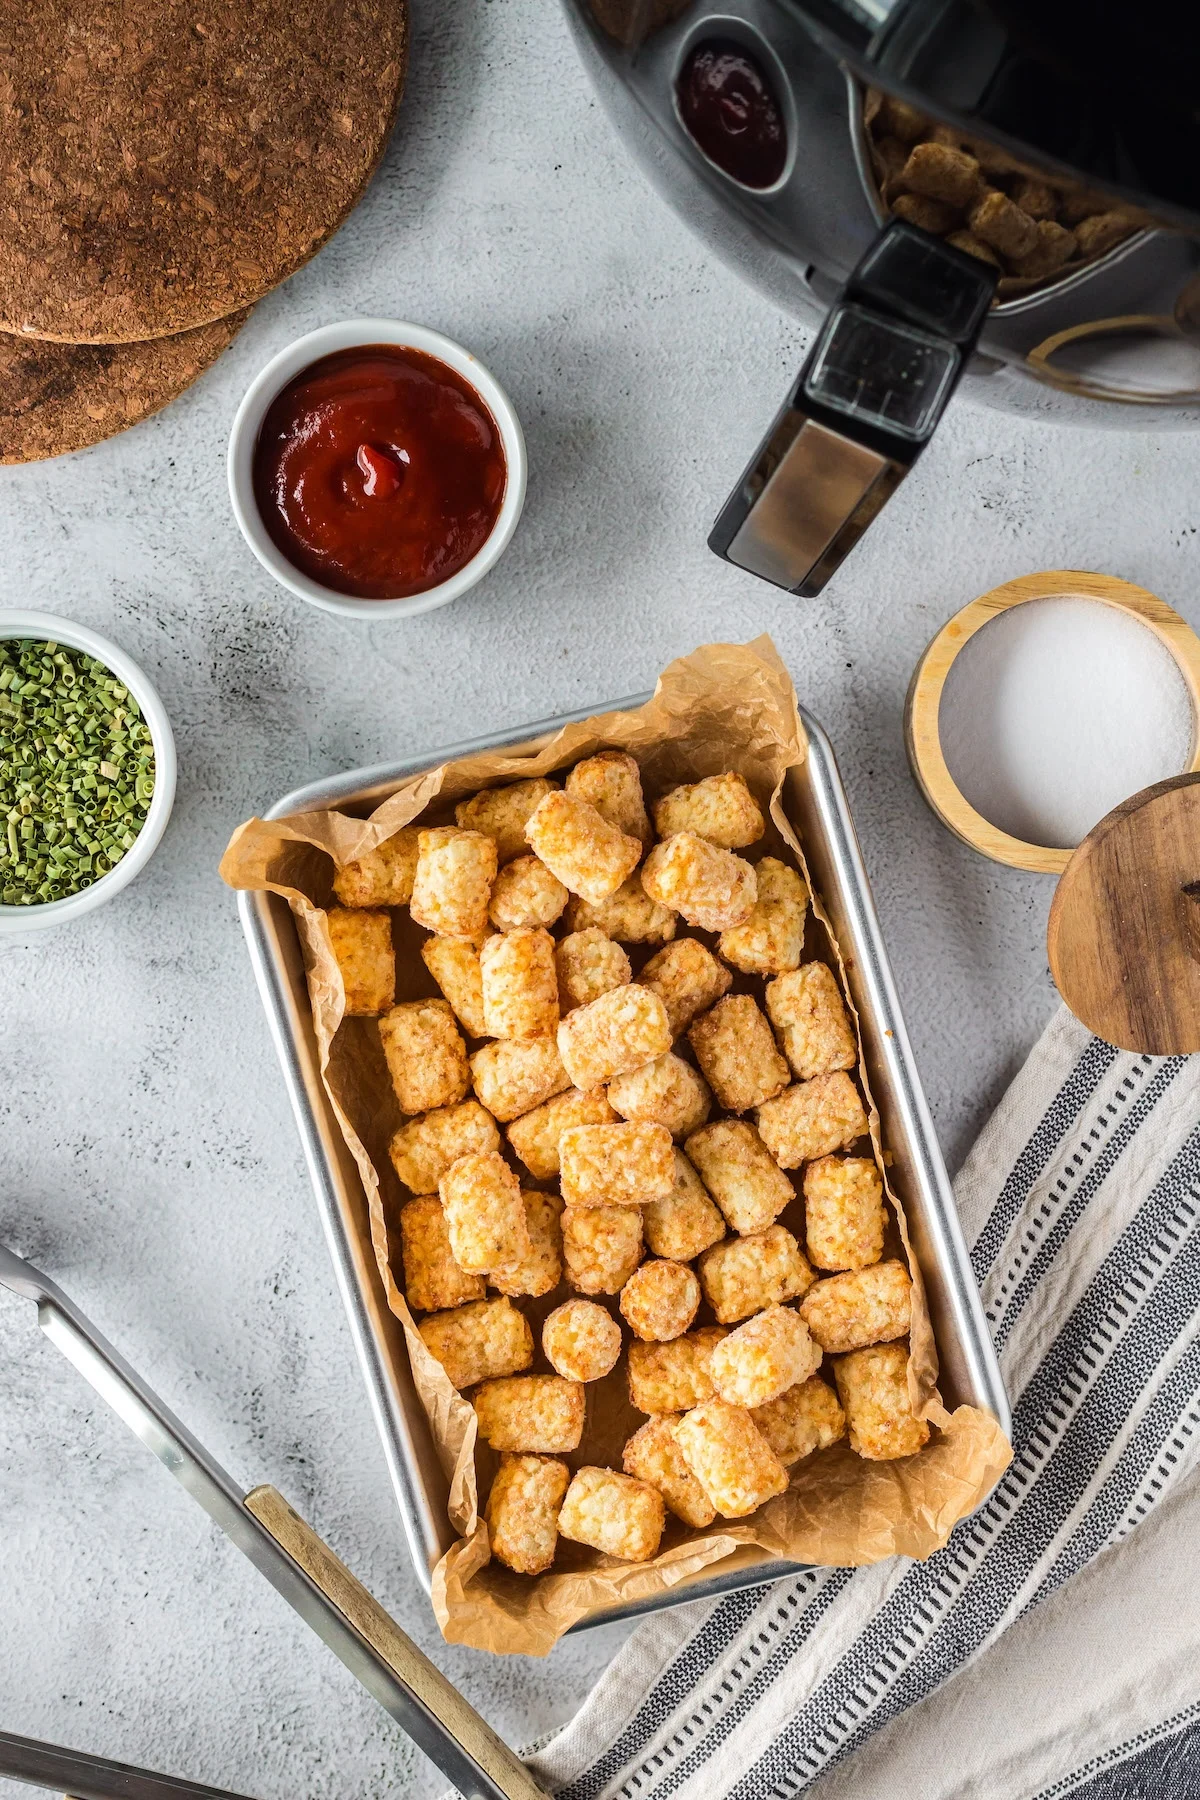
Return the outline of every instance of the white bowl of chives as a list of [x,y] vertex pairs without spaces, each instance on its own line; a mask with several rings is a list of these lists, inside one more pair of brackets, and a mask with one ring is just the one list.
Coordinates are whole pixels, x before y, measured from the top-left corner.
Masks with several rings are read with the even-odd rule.
[[132,694],[150,730],[154,751],[154,786],[145,822],[133,842],[115,865],[89,885],[60,899],[22,905],[0,904],[0,936],[22,935],[72,920],[112,899],[132,882],[148,862],[163,835],[173,804],[176,782],[176,755],[169,720],[160,698],[142,670],[114,643],[83,626],[46,612],[0,609],[0,641],[25,641],[77,650],[103,664]]

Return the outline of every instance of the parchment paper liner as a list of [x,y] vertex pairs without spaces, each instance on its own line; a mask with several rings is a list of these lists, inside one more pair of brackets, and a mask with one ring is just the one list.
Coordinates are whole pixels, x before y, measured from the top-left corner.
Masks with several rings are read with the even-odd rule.
[[[389,1304],[403,1326],[413,1374],[450,1487],[449,1518],[460,1536],[433,1573],[434,1610],[446,1639],[501,1653],[545,1654],[569,1627],[592,1612],[659,1594],[727,1557],[743,1563],[769,1557],[830,1566],[863,1565],[897,1553],[923,1559],[945,1542],[954,1524],[981,1502],[1010,1461],[1011,1448],[991,1414],[965,1405],[948,1414],[937,1391],[937,1355],[919,1271],[911,1259],[904,1210],[888,1184],[900,1240],[914,1279],[910,1389],[915,1410],[936,1426],[932,1440],[919,1456],[891,1463],[866,1463],[841,1444],[796,1466],[790,1488],[745,1522],[690,1532],[673,1520],[654,1561],[631,1566],[563,1542],[555,1571],[531,1581],[491,1563],[478,1503],[495,1462],[490,1451],[476,1445],[475,1415],[425,1348],[392,1273],[389,1222],[404,1197],[385,1152],[399,1119],[373,1021],[342,1018],[343,990],[325,926],[334,866],[355,859],[427,810],[432,822],[451,817],[453,802],[483,786],[559,771],[601,748],[623,748],[637,757],[651,798],[676,783],[735,768],[769,807],[774,827],[765,848],[789,850],[807,878],[805,856],[780,804],[783,775],[808,755],[791,679],[768,637],[747,645],[711,644],[669,665],[645,707],[566,726],[534,754],[483,753],[411,777],[366,820],[335,812],[300,814],[279,822],[248,821],[232,837],[219,870],[229,886],[275,892],[291,906],[305,956],[323,1080],[367,1194],[373,1244]],[[589,1387],[583,1452],[568,1461],[620,1463],[621,1446],[643,1418],[629,1407],[621,1371]],[[415,949],[424,934],[396,911],[397,999],[436,991]],[[812,910],[850,1002],[842,960],[818,895]],[[879,1118],[859,1064],[875,1152],[888,1181]],[[557,1295],[529,1305],[536,1335]]]

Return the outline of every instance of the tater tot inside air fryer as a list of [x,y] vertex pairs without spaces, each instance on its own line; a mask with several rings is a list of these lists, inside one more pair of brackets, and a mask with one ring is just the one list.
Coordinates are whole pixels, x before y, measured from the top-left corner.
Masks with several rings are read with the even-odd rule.
[[546,1571],[553,1563],[557,1542],[557,1516],[571,1476],[567,1464],[552,1458],[527,1455],[504,1455],[493,1483],[485,1512],[492,1555],[505,1566],[521,1574],[533,1575]]
[[679,1262],[690,1262],[725,1236],[725,1221],[693,1166],[682,1152],[676,1150],[674,1162],[675,1182],[671,1195],[642,1208],[646,1241],[653,1255]]
[[686,1153],[730,1225],[741,1234],[759,1233],[772,1224],[795,1197],[792,1183],[775,1162],[753,1126],[743,1120],[718,1120],[687,1138]]
[[388,907],[408,904],[411,898],[418,852],[419,828],[406,826],[374,849],[339,869],[334,878],[334,893],[344,907]]
[[505,1132],[511,1147],[536,1180],[548,1180],[558,1175],[561,1167],[559,1149],[562,1133],[571,1126],[579,1124],[599,1124],[616,1122],[617,1116],[609,1104],[604,1089],[599,1087],[587,1092],[570,1088],[512,1121]]
[[809,891],[799,873],[777,859],[764,856],[756,866],[757,898],[753,912],[745,923],[721,934],[718,947],[722,958],[744,973],[770,976],[798,968],[801,959]]
[[495,1451],[563,1455],[579,1447],[586,1413],[583,1385],[554,1375],[519,1375],[485,1381],[472,1394],[480,1435]]
[[563,1132],[559,1142],[562,1194],[568,1205],[574,1208],[594,1206],[638,1206],[670,1195],[674,1185],[674,1150],[667,1128],[651,1124],[617,1123],[606,1125],[574,1125]]
[[659,945],[674,938],[678,925],[676,914],[652,899],[642,886],[640,875],[635,872],[606,900],[595,905],[577,897],[569,901],[566,917],[569,928],[574,932],[596,927],[615,940],[628,943]]
[[452,1251],[460,1267],[471,1273],[484,1274],[528,1258],[532,1250],[521,1191],[517,1177],[498,1152],[460,1157],[440,1180],[439,1193],[447,1221]]
[[684,1264],[660,1259],[643,1262],[631,1276],[622,1291],[619,1302],[621,1311],[631,1329],[640,1340],[653,1342],[666,1341],[682,1336],[693,1322],[701,1297],[699,1282],[693,1271]]
[[688,924],[698,929],[721,932],[743,923],[751,916],[757,895],[756,872],[748,862],[692,833],[681,832],[656,845],[647,858],[641,876],[645,892],[659,905],[677,911]]
[[629,1345],[626,1369],[630,1400],[635,1409],[650,1414],[681,1412],[712,1398],[715,1392],[711,1376],[711,1361],[714,1350],[726,1334],[721,1327],[701,1327],[676,1339],[658,1342],[634,1341]]
[[656,1058],[671,1048],[671,1032],[663,1001],[634,982],[611,990],[587,1005],[576,1008],[560,1024],[557,1035],[559,1053],[575,1087],[587,1091]]
[[604,751],[581,761],[566,776],[565,789],[570,796],[593,805],[604,819],[624,833],[639,838],[646,846],[653,840],[653,833],[644,802],[639,768],[633,757],[621,751]]
[[793,1085],[778,1097],[759,1105],[756,1111],[757,1129],[781,1168],[794,1168],[849,1145],[869,1132],[868,1121],[858,1092],[847,1074],[840,1071]]
[[894,1258],[860,1270],[831,1276],[815,1283],[801,1303],[800,1311],[816,1341],[829,1353],[843,1353],[907,1335],[911,1318],[911,1280],[903,1264]]
[[435,1194],[441,1179],[454,1161],[463,1155],[483,1153],[500,1149],[500,1136],[491,1114],[474,1099],[444,1107],[411,1119],[393,1135],[389,1147],[389,1154],[398,1179],[416,1195]]
[[621,946],[598,927],[592,926],[571,933],[559,941],[555,950],[560,1009],[563,1015],[576,1007],[587,1004],[615,988],[629,983],[632,977],[628,955]]
[[515,859],[500,870],[492,887],[489,911],[490,920],[501,932],[521,927],[549,927],[557,921],[567,904],[568,891],[535,855],[528,854]]
[[399,1212],[405,1293],[409,1306],[420,1311],[437,1312],[486,1298],[483,1277],[464,1273],[454,1261],[442,1208],[435,1193],[408,1201]]
[[891,1460],[916,1454],[930,1438],[929,1424],[912,1416],[907,1377],[908,1348],[906,1343],[888,1343],[865,1348],[834,1360],[833,1370],[848,1429],[850,1448],[866,1460]]
[[618,1294],[642,1259],[643,1229],[641,1209],[633,1207],[594,1207],[565,1210],[562,1217],[563,1252],[566,1278],[569,1286],[582,1294]]
[[707,778],[694,784],[677,787],[658,801],[654,808],[655,825],[660,837],[667,838],[678,833],[693,833],[722,848],[730,850],[748,847],[764,835],[765,819],[741,774],[731,772]]
[[593,805],[558,790],[545,796],[527,822],[526,837],[529,846],[571,892],[597,905],[616,892],[640,861],[643,846],[640,839],[625,833],[602,817]]
[[804,1176],[807,1251],[813,1265],[823,1270],[857,1270],[878,1262],[882,1256],[885,1222],[882,1181],[875,1163],[867,1158],[827,1156],[808,1164]]
[[571,1380],[585,1383],[601,1379],[615,1367],[621,1353],[622,1335],[619,1324],[603,1306],[585,1299],[570,1299],[554,1309],[548,1316],[542,1328],[542,1347],[547,1359],[557,1374]]
[[657,953],[645,964],[639,976],[639,982],[663,1000],[673,1036],[679,1037],[700,1013],[705,1012],[727,993],[733,978],[728,969],[696,938],[680,938]]
[[774,1400],[752,1410],[753,1422],[785,1467],[790,1467],[805,1457],[838,1441],[846,1435],[845,1415],[836,1395],[826,1382],[814,1376],[788,1389]]
[[609,1102],[625,1120],[661,1124],[677,1140],[685,1137],[705,1123],[711,1107],[711,1095],[705,1081],[692,1066],[671,1051],[638,1069],[613,1079],[608,1088]]
[[703,1293],[718,1320],[729,1325],[766,1308],[806,1294],[816,1279],[792,1234],[785,1227],[774,1225],[755,1235],[726,1239],[703,1254],[699,1260],[698,1271]]
[[482,833],[449,827],[421,830],[410,910],[413,920],[436,934],[467,939],[480,944],[487,930],[490,892],[497,870],[496,841]]
[[469,1058],[471,1076],[476,1094],[490,1113],[502,1122],[512,1121],[571,1086],[558,1053],[555,1038],[550,1035],[525,1040],[505,1039],[486,1044]]
[[799,1314],[788,1307],[776,1305],[750,1318],[729,1334],[714,1352],[711,1373],[717,1396],[731,1404],[751,1408],[762,1406],[813,1375],[820,1365],[822,1353]]
[[854,1069],[858,1059],[856,1040],[835,974],[827,965],[813,962],[782,975],[768,984],[765,997],[768,1016],[779,1035],[784,1053],[795,1074],[803,1081],[835,1071]]
[[743,1112],[780,1093],[787,1086],[791,1073],[775,1042],[767,1019],[751,995],[737,994],[722,999],[690,1026],[688,1040],[720,1105],[731,1112]]
[[606,1468],[591,1466],[577,1470],[568,1489],[559,1517],[559,1532],[563,1536],[625,1561],[646,1561],[657,1552],[665,1521],[664,1502],[659,1491],[642,1481]]
[[427,939],[421,946],[422,958],[466,1032],[473,1037],[485,1036],[481,977],[478,951],[468,940],[434,936]]
[[379,1033],[391,1081],[401,1112],[413,1115],[452,1105],[464,1099],[470,1089],[470,1076],[465,1043],[459,1031],[451,1008],[445,1000],[426,999],[396,1005],[379,1020]]
[[748,1516],[768,1499],[787,1490],[788,1474],[764,1438],[755,1427],[747,1409],[718,1400],[708,1401],[685,1415],[674,1428],[677,1443],[693,1474],[721,1517],[733,1518]]
[[652,1417],[626,1443],[622,1459],[625,1472],[653,1486],[661,1494],[668,1509],[685,1524],[697,1529],[704,1529],[714,1521],[716,1511],[688,1466],[674,1438],[674,1426],[682,1415],[665,1414]]
[[484,1018],[488,1036],[524,1040],[555,1033],[559,1017],[553,938],[544,928],[517,928],[486,939],[480,952]]
[[454,1387],[460,1391],[488,1379],[510,1375],[531,1366],[534,1352],[532,1333],[527,1320],[506,1298],[481,1301],[432,1314],[421,1321],[417,1329],[429,1352],[441,1364]]
[[505,787],[484,791],[457,804],[455,817],[459,827],[487,835],[495,841],[500,866],[526,853],[528,847],[524,831],[529,818],[543,797],[555,790],[555,783],[545,778],[530,778]]
[[552,1291],[562,1280],[561,1223],[562,1202],[558,1197],[531,1190],[521,1190],[531,1248],[528,1255],[491,1270],[487,1279],[504,1295],[539,1297]]
[[395,968],[390,915],[386,912],[361,909],[331,908],[326,915],[332,951],[343,982],[346,1016],[373,1016],[384,1012],[393,1004],[395,993]]

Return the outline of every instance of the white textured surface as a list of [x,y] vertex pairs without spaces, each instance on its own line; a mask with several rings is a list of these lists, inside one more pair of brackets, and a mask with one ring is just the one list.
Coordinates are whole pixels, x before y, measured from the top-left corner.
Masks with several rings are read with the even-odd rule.
[[[950,1159],[957,1161],[1052,1007],[1042,945],[1049,884],[985,864],[951,840],[922,808],[900,742],[904,689],[918,653],[949,612],[999,580],[1043,566],[1094,566],[1147,584],[1196,622],[1194,439],[1178,435],[1070,432],[958,407],[916,473],[823,598],[796,603],[710,557],[703,543],[711,517],[798,365],[803,335],[702,253],[629,165],[584,85],[552,0],[422,0],[401,127],[367,202],[319,259],[261,306],[239,341],[197,388],[162,415],[94,451],[0,479],[0,599],[64,611],[119,639],[157,681],[175,723],[181,763],[177,810],[157,858],[128,894],[72,931],[0,949],[4,1163],[0,1235],[44,1263],[240,1477],[278,1483],[512,1741],[532,1738],[570,1714],[622,1633],[574,1640],[541,1665],[444,1649],[410,1572],[304,1172],[218,858],[233,825],[298,782],[649,685],[664,661],[706,639],[773,632],[805,700],[832,733],[854,806],[922,1068]],[[0,1300],[0,1725],[267,1796],[427,1795],[438,1785],[404,1740],[40,1338],[27,1306]],[[406,624],[344,624],[292,601],[257,568],[236,531],[224,496],[223,441],[236,402],[255,369],[292,336],[339,316],[370,313],[427,321],[476,349],[510,391],[528,431],[532,484],[522,529],[494,578],[457,605]]]

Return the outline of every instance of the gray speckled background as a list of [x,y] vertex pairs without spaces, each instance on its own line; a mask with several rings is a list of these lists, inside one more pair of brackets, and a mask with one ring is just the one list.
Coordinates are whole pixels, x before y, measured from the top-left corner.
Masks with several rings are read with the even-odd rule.
[[[1000,580],[1045,566],[1090,566],[1142,581],[1200,624],[1193,540],[1200,521],[1193,436],[1040,427],[960,404],[903,492],[822,599],[797,603],[714,559],[703,543],[710,519],[798,365],[803,334],[703,253],[629,165],[585,86],[553,0],[420,0],[401,126],[369,196],[329,249],[260,307],[234,347],[195,389],[157,418],[85,454],[0,474],[0,601],[63,611],[117,638],[151,673],[174,721],[180,755],[179,799],[153,865],[119,901],[64,932],[0,942],[0,1107],[5,1131],[0,1233],[55,1274],[241,1479],[276,1481],[511,1741],[530,1740],[569,1716],[623,1636],[619,1627],[572,1640],[540,1665],[445,1649],[413,1579],[229,894],[215,872],[231,828],[306,779],[649,686],[664,661],[706,639],[773,632],[804,700],[832,733],[854,807],[925,1082],[953,1166],[1053,1007],[1042,947],[1050,884],[979,861],[932,821],[910,782],[900,737],[903,694],[919,650],[952,610]],[[40,1338],[27,1306],[0,1300],[0,1725],[262,1795],[428,1795],[438,1781],[400,1734]],[[493,577],[458,604],[411,622],[362,626],[311,610],[273,585],[243,546],[225,500],[223,446],[236,401],[261,363],[301,331],[355,313],[419,319],[470,344],[508,387],[527,430],[532,474],[524,524]]]

